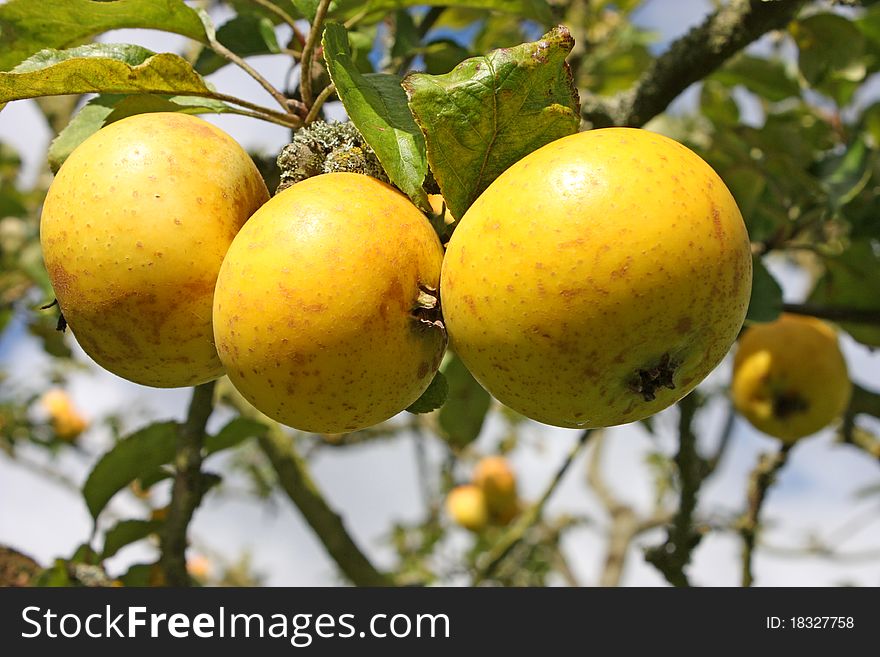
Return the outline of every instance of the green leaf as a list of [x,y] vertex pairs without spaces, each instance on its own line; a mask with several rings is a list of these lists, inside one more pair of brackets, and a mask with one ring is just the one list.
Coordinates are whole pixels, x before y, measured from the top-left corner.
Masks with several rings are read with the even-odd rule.
[[[880,243],[867,239],[853,242],[841,255],[825,258],[825,272],[817,282],[809,297],[809,302],[816,304],[865,310],[880,310]],[[880,327],[865,324],[840,322],[841,327],[859,342],[874,347],[880,347]]]
[[140,520],[133,519],[120,521],[106,532],[104,540],[104,545],[101,557],[102,560],[112,557],[121,549],[130,544],[143,539],[159,531],[163,523],[156,520]]
[[[221,25],[216,31],[216,39],[222,44],[238,55],[244,57],[259,55],[279,53],[281,50],[276,37],[272,21],[267,17],[255,14],[242,14]],[[206,46],[200,53],[194,66],[196,71],[203,75],[207,75],[216,71],[230,63],[229,61]]]
[[394,14],[394,41],[391,48],[390,55],[393,59],[402,58],[416,54],[420,48],[422,38],[416,26],[412,15],[408,12],[404,10],[397,10]]
[[[516,15],[494,12],[490,13],[473,10],[454,10],[443,15],[437,23],[444,24],[447,29],[460,30],[466,30],[473,29],[474,24],[479,25],[480,29],[469,46],[472,50],[473,55],[483,54],[495,49],[506,47],[513,47],[526,41],[522,22]],[[448,23],[459,23],[454,25]]]
[[[384,0],[337,0],[331,7],[330,15],[335,18],[344,19],[362,15],[364,21],[373,21],[383,19],[390,10],[421,6],[433,6],[462,7],[472,9],[489,9],[512,14],[537,21],[545,25],[550,25],[553,21],[553,14],[546,0]],[[304,0],[301,4],[308,5],[310,0]],[[293,0],[299,9],[299,3]]]
[[72,59],[108,58],[120,61],[130,65],[139,65],[155,54],[147,48],[134,44],[126,44],[110,43],[108,44],[90,44],[76,47],[65,50],[56,50],[48,49],[40,51],[18,65],[10,72],[21,74],[35,72]]
[[164,422],[150,425],[121,440],[95,464],[83,487],[83,494],[88,508],[93,518],[97,518],[106,505],[115,494],[127,486],[134,480],[154,471],[162,465],[169,462],[173,459],[179,428],[175,422]]
[[144,588],[158,585],[156,581],[158,564],[134,564],[118,579],[127,587],[135,587]]
[[314,19],[320,0],[292,0],[293,4],[298,12],[310,22]]
[[264,435],[268,429],[264,423],[244,417],[237,417],[225,425],[217,434],[209,436],[205,439],[204,445],[207,455],[223,450],[235,447],[250,438]]
[[866,72],[865,64],[862,58],[865,46],[865,40],[862,31],[848,19],[840,15],[831,13],[819,13],[807,17],[792,24],[792,31],[799,50],[798,63],[803,76],[810,85],[831,96],[841,105],[846,104],[850,99],[858,83],[864,79]]
[[478,437],[491,402],[491,397],[474,378],[457,355],[451,354],[440,368],[448,382],[448,399],[438,413],[438,422],[441,433],[449,444],[459,448],[464,447],[472,442]]
[[163,96],[148,94],[122,96],[109,115],[104,121],[105,125],[133,115],[154,112],[175,112],[187,114],[227,113],[231,108],[225,103],[214,99],[186,96]]
[[0,72],[0,102],[44,96],[77,93],[107,93],[124,94],[137,93],[194,95],[211,96],[213,93],[185,59],[172,53],[152,54],[139,46],[98,44],[61,51],[44,51],[23,63],[12,72]]
[[428,387],[422,395],[405,410],[411,413],[416,414],[429,413],[441,407],[447,399],[449,391],[449,387],[446,378],[442,372],[438,371],[433,378]]
[[427,197],[422,187],[427,170],[424,139],[408,108],[405,95],[396,76],[381,74],[361,74],[354,63],[345,28],[339,24],[330,22],[326,25],[322,43],[330,77],[350,119],[376,154],[391,181],[423,209],[428,209]]
[[609,21],[604,19],[596,28],[599,32],[608,31],[607,35],[598,43],[588,45],[588,52],[582,58],[578,73],[578,86],[588,88],[593,94],[601,96],[619,93],[630,89],[645,72],[654,59],[648,47],[656,40],[652,33],[616,18]]
[[156,468],[155,469],[138,477],[136,481],[139,483],[142,490],[147,491],[153,486],[160,482],[174,477],[174,471],[169,467],[163,467],[165,466]]
[[97,34],[110,30],[125,28],[156,29],[175,33],[206,43],[204,30],[196,12],[181,0],[116,0],[112,2],[85,0],[53,0],[49,2],[38,2],[34,0],[10,0],[0,7],[0,41],[4,45],[0,51],[0,70],[6,71],[35,53],[47,48],[56,49],[79,44]]
[[108,94],[101,94],[88,102],[52,142],[48,152],[48,161],[52,171],[56,172],[73,150],[90,136],[106,125],[131,115],[150,112],[178,112],[190,114],[221,113],[229,111],[229,106],[220,101],[204,98],[181,96],[160,96],[148,94],[131,96]]
[[110,114],[121,96],[100,95],[88,102],[73,118],[51,143],[47,155],[50,168],[53,173],[57,173],[61,166],[74,149],[104,125],[105,120]]
[[425,71],[430,74],[443,74],[447,73],[469,56],[470,52],[451,39],[441,39],[427,44],[423,50],[423,55],[425,63]]
[[28,332],[32,335],[40,339],[44,351],[48,354],[56,358],[72,358],[72,352],[64,337],[64,333],[57,330],[57,320],[55,316],[43,315],[33,316],[27,325]]
[[83,543],[76,548],[71,556],[67,561],[70,564],[81,564],[96,565],[99,560],[98,555],[89,543]]
[[67,562],[63,559],[56,559],[53,565],[43,570],[32,582],[32,586],[43,588],[46,587],[71,587],[75,585],[71,579]]
[[718,81],[709,79],[702,84],[700,98],[700,110],[702,114],[714,122],[721,130],[727,125],[738,125],[740,118],[739,108],[732,96],[729,88]]
[[414,115],[426,137],[429,165],[452,215],[457,220],[495,178],[523,156],[552,141],[577,132],[580,122],[578,98],[565,58],[573,46],[573,40],[567,29],[558,26],[536,42],[494,51],[485,56],[467,59],[446,75],[410,74],[402,82]]
[[742,214],[747,227],[750,238],[755,241],[759,241],[769,238],[778,228],[775,222],[767,221],[765,215],[760,213],[762,198],[766,190],[767,184],[766,178],[757,168],[747,165],[740,165],[731,168],[724,173],[724,180],[733,195]]
[[861,123],[861,130],[870,141],[871,145],[876,149],[880,144],[880,102],[875,102],[862,112]]
[[845,152],[828,158],[819,165],[819,172],[823,185],[827,191],[830,204],[834,210],[838,210],[851,201],[864,189],[871,177],[875,152],[869,149],[864,139],[858,136],[854,143],[850,144]]
[[348,31],[348,38],[352,51],[352,58],[358,70],[362,73],[370,73],[374,72],[373,64],[370,60],[370,56],[376,41],[377,29],[376,25],[370,26],[359,25],[358,27]]
[[779,284],[766,268],[760,257],[753,256],[753,281],[750,301],[747,313],[746,320],[753,322],[769,322],[775,320],[781,312],[783,300],[782,295],[782,290]]
[[789,75],[783,62],[773,59],[765,59],[749,55],[741,54],[730,61],[709,78],[729,86],[740,85],[761,97],[772,102],[778,102],[793,96],[799,96],[801,90],[796,80]]

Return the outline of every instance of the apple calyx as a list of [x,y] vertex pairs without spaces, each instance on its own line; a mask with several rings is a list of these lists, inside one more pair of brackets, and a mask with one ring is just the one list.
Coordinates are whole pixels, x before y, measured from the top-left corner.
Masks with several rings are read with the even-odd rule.
[[654,401],[657,389],[663,387],[670,389],[676,389],[673,378],[679,364],[673,361],[668,353],[664,353],[655,365],[642,369],[637,369],[629,384],[630,390],[641,395],[645,402]]
[[774,417],[783,420],[793,415],[807,411],[809,407],[808,401],[795,391],[780,391],[772,397],[772,409]]

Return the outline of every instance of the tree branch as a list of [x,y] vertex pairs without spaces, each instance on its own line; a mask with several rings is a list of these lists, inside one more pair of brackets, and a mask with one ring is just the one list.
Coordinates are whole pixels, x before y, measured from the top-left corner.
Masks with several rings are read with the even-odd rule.
[[582,117],[597,127],[606,127],[615,125],[639,127],[664,110],[687,87],[711,74],[733,55],[769,31],[782,28],[791,21],[805,0],[731,0],[712,14],[701,24],[673,43],[666,52],[657,58],[632,88],[611,98],[602,98],[586,94],[582,94]]
[[640,518],[632,508],[619,500],[606,484],[601,471],[601,456],[604,445],[604,433],[594,437],[594,445],[587,471],[587,479],[590,486],[599,498],[611,518],[611,525],[608,531],[608,539],[599,580],[599,586],[608,587],[618,586],[622,577],[627,555],[632,542],[639,534],[662,525],[670,521],[670,515],[658,507],[651,517]]
[[587,479],[590,486],[602,503],[611,519],[604,559],[599,581],[599,585],[605,587],[617,586],[621,579],[629,547],[638,529],[638,520],[632,508],[618,500],[606,483],[601,472],[601,458],[603,451],[605,436],[601,434],[596,436],[587,472]]
[[321,0],[317,8],[315,17],[302,52],[300,71],[300,88],[302,101],[306,107],[311,108],[312,102],[312,58],[323,31],[323,23],[326,17],[330,4],[330,0]]
[[[218,100],[238,105],[251,111],[251,114],[244,114],[250,116],[291,128],[295,129],[301,126],[301,118],[293,114],[287,114],[275,111],[237,97],[212,91],[193,93],[188,93],[184,91],[177,94],[178,95],[204,97]],[[243,112],[233,109],[234,113],[243,114]]]
[[378,571],[351,538],[340,516],[327,504],[308,471],[307,465],[297,452],[290,437],[286,435],[277,423],[271,423],[266,435],[259,437],[259,445],[268,458],[278,476],[282,488],[301,513],[346,577],[357,586],[389,586],[394,582],[389,576]]
[[299,42],[301,46],[305,44],[305,38],[299,29],[296,23],[296,19],[286,12],[280,7],[269,0],[251,0],[251,2],[260,6],[279,17],[286,25],[292,28],[294,37]]
[[664,543],[646,551],[646,560],[657,568],[672,585],[686,587],[691,585],[684,571],[690,560],[692,552],[702,538],[702,534],[694,529],[693,517],[696,508],[698,491],[709,470],[706,461],[699,456],[696,447],[696,438],[692,426],[694,416],[699,405],[699,398],[694,394],[690,394],[679,402],[679,449],[675,458],[680,484],[679,507],[668,530],[667,538]]
[[874,309],[867,309],[833,306],[826,306],[809,303],[785,303],[782,308],[784,312],[803,315],[807,315],[831,321],[876,325],[880,326],[880,310]]
[[712,456],[706,460],[706,466],[707,468],[706,477],[712,474],[717,469],[729,446],[736,420],[736,413],[731,400],[728,398],[725,416],[718,442],[718,446]]
[[303,122],[304,126],[308,126],[317,119],[325,102],[336,90],[335,85],[331,83],[321,91],[315,100],[306,117]]
[[859,414],[868,414],[880,419],[880,393],[869,390],[857,384],[853,384],[853,390],[849,405],[845,415],[846,418],[853,418]]
[[507,528],[485,554],[478,565],[477,571],[474,576],[473,583],[475,585],[491,577],[497,568],[514,547],[522,540],[526,533],[540,518],[544,507],[551,496],[556,489],[572,463],[587,443],[592,434],[591,430],[584,430],[570,451],[565,460],[550,482],[539,500],[534,503],[519,516],[511,526]]
[[841,427],[840,438],[841,442],[858,447],[874,458],[880,460],[880,440],[869,432],[858,427],[855,423],[855,417],[859,414],[868,414],[880,419],[880,394],[862,387],[857,384],[853,384],[853,391],[849,406],[844,415]]
[[214,38],[209,40],[209,44],[212,49],[220,55],[243,70],[271,95],[286,113],[290,111],[292,104],[297,103],[292,99],[288,99],[281,91],[276,88],[261,74],[255,69],[248,64],[246,60],[235,53]]
[[175,475],[166,522],[160,535],[161,549],[160,565],[167,585],[177,587],[190,586],[190,580],[186,567],[187,530],[196,508],[200,503],[205,491],[205,482],[201,471],[203,442],[205,435],[205,426],[213,410],[213,396],[215,380],[195,387],[185,423],[180,426],[174,463]]
[[786,463],[792,444],[783,444],[775,454],[766,454],[762,455],[756,467],[750,475],[748,491],[748,509],[739,524],[739,531],[744,543],[742,555],[742,587],[750,587],[753,582],[752,561],[757,535],[760,528],[760,513],[768,491],[770,487],[774,482],[778,472]]

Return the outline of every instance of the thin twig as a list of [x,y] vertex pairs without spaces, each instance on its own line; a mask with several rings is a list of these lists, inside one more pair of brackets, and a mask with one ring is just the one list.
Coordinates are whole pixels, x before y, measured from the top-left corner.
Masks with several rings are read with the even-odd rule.
[[783,303],[782,310],[789,313],[811,316],[831,321],[876,325],[880,326],[880,310],[845,307],[826,306],[810,303]]
[[711,475],[718,467],[729,445],[736,422],[736,413],[731,400],[728,398],[724,421],[716,450],[711,457],[707,459],[706,463],[707,471],[706,476]]
[[422,497],[422,501],[426,509],[430,511],[433,505],[434,499],[435,482],[431,476],[426,450],[424,433],[417,424],[412,431],[414,452],[420,489]]
[[506,529],[493,545],[488,550],[480,561],[473,579],[475,585],[491,577],[499,565],[516,545],[521,541],[526,533],[541,517],[544,507],[575,459],[587,443],[592,434],[591,430],[584,430],[577,441],[539,499],[519,516],[510,527]]
[[661,571],[669,583],[675,586],[686,587],[691,585],[684,570],[690,561],[692,552],[702,538],[702,534],[695,530],[693,518],[696,509],[698,492],[707,472],[706,461],[699,456],[696,446],[696,438],[692,426],[694,416],[699,405],[699,399],[694,393],[679,401],[679,449],[675,458],[680,484],[679,507],[668,530],[666,542],[646,551],[646,559]]
[[324,103],[336,90],[335,85],[332,83],[323,89],[315,100],[302,124],[306,126],[309,125],[317,119]]
[[868,527],[874,522],[880,521],[880,509],[876,505],[865,509],[846,520],[826,534],[825,544],[838,546],[842,543],[850,539]]
[[552,558],[557,570],[565,582],[568,586],[578,588],[582,586],[577,576],[574,572],[560,546],[557,544],[552,554]]
[[280,7],[269,0],[250,0],[254,3],[273,13],[281,19],[286,24],[292,28],[294,36],[295,36],[302,46],[305,42],[305,37],[299,29],[296,23],[296,19],[286,12]]
[[598,435],[593,439],[594,445],[587,471],[587,480],[591,488],[600,500],[611,518],[611,525],[608,530],[606,547],[599,579],[599,586],[608,587],[618,586],[622,577],[628,553],[633,540],[640,534],[669,522],[671,514],[660,508],[656,509],[652,517],[646,518],[639,518],[635,510],[618,499],[607,485],[602,474],[601,461],[604,444],[604,435]]
[[285,112],[289,112],[290,108],[287,97],[273,85],[261,74],[248,64],[246,60],[235,53],[222,44],[216,38],[212,38],[209,43],[211,48],[216,52],[229,61],[235,64],[249,75],[256,81],[272,96]]
[[190,586],[190,580],[186,566],[187,533],[189,524],[205,492],[204,479],[201,471],[203,442],[205,435],[205,426],[213,410],[213,395],[215,380],[195,387],[185,423],[180,426],[174,463],[175,475],[167,518],[160,536],[161,553],[160,564],[167,585],[177,587]]
[[605,587],[617,586],[621,579],[629,546],[637,530],[638,520],[633,509],[619,500],[608,487],[601,472],[601,460],[605,439],[604,433],[595,437],[590,460],[587,471],[587,480],[591,488],[602,503],[611,519],[600,578],[599,585]]
[[300,125],[299,123],[294,124],[291,122],[281,120],[273,116],[267,115],[262,113],[234,107],[229,107],[228,113],[262,120],[276,124],[287,128],[296,127]]
[[308,37],[302,51],[301,64],[300,86],[302,102],[311,109],[312,101],[312,78],[311,71],[313,54],[320,39],[323,29],[323,23],[326,17],[330,4],[330,0],[320,0]]
[[743,587],[750,587],[754,580],[752,567],[753,557],[757,536],[760,529],[760,515],[768,490],[775,480],[777,473],[786,463],[792,444],[783,444],[775,454],[763,454],[750,476],[748,490],[748,508],[738,527],[740,535],[743,540],[742,563],[742,574],[741,583]]
[[258,118],[292,128],[297,128],[301,126],[302,122],[299,116],[279,112],[237,97],[213,91],[199,92],[190,92],[182,91],[176,93],[177,95],[202,97],[209,98],[235,104],[254,112]]
[[297,452],[293,443],[277,423],[271,423],[265,436],[258,437],[259,444],[275,470],[282,488],[301,513],[346,577],[357,586],[387,586],[393,584],[393,580],[387,575],[378,571],[356,544],[348,532],[341,517],[329,506],[308,471],[307,465]]
[[344,27],[348,30],[355,26],[369,14],[370,8],[370,3],[364,3],[364,6],[357,13],[353,15],[349,18],[343,23]]
[[857,426],[855,422],[856,415],[867,414],[880,418],[880,393],[869,390],[857,384],[853,384],[853,389],[849,405],[844,415],[840,431],[840,439],[843,443],[852,445],[861,449],[874,458],[880,460],[880,440],[871,433]]
[[764,552],[788,558],[819,558],[842,563],[851,563],[880,560],[880,548],[869,548],[842,552],[824,548],[820,546],[809,546],[801,548],[767,544],[762,542],[761,547]]

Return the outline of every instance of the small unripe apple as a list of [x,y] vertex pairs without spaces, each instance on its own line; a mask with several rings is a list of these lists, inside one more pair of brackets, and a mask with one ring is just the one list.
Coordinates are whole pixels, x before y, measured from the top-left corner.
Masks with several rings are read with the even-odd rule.
[[49,414],[54,433],[59,439],[72,442],[76,440],[83,431],[88,427],[89,423],[77,408],[68,394],[60,388],[54,388],[49,390],[41,397],[40,402],[43,407]]
[[489,521],[489,512],[485,496],[481,488],[473,484],[464,484],[455,487],[448,494],[445,505],[447,513],[455,523],[473,532],[478,532],[485,528]]
[[483,490],[490,515],[501,524],[506,524],[519,511],[519,502],[517,493],[516,476],[505,458],[501,456],[489,456],[480,460],[475,467],[472,482]]

